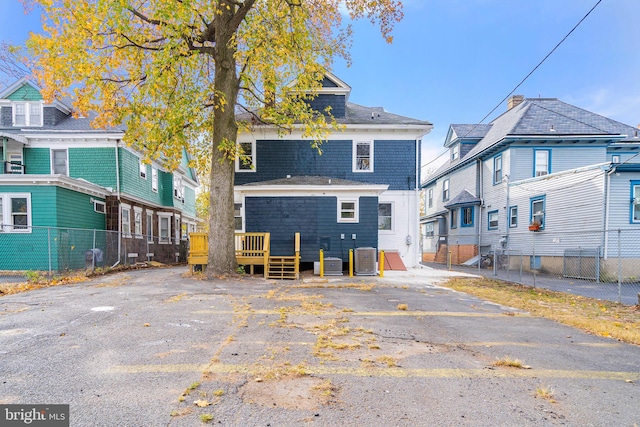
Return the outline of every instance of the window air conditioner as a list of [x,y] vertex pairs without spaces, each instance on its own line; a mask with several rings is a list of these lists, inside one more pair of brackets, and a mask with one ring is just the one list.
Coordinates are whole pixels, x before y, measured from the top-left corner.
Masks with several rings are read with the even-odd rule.
[[355,253],[355,269],[357,275],[376,275],[376,249],[372,247],[365,247],[361,248],[356,248]]

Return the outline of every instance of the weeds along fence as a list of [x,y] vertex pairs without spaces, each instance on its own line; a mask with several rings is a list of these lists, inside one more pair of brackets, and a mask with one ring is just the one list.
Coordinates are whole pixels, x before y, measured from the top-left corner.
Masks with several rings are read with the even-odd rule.
[[516,232],[490,233],[486,231],[479,236],[467,233],[427,236],[423,236],[423,259],[449,263],[454,266],[466,264],[481,274],[532,286],[546,288],[596,298],[619,302],[630,305],[640,304],[640,229],[616,229],[559,233],[547,230]]
[[52,275],[75,270],[91,270],[119,265],[132,265],[143,262],[156,261],[167,264],[186,262],[188,244],[187,240],[148,235],[125,234],[114,231],[87,229],[47,227],[33,227],[21,226],[20,228],[0,225],[0,281],[18,281],[24,279],[31,271]]

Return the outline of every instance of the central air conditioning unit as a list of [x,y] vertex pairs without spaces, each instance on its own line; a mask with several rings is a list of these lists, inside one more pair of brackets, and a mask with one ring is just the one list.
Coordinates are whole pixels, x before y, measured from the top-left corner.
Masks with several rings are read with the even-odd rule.
[[331,276],[343,276],[342,268],[343,269],[342,259],[335,257],[325,257],[324,260],[324,275]]
[[376,249],[372,247],[365,247],[361,248],[356,248],[355,253],[355,270],[357,275],[376,275]]

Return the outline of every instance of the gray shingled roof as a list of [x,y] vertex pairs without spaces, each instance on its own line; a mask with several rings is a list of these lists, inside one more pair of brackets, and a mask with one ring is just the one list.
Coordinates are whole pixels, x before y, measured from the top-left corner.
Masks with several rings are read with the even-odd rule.
[[347,101],[345,117],[337,119],[338,123],[345,124],[361,124],[410,125],[429,126],[432,124],[427,121],[415,119],[387,112],[381,107],[367,107],[349,102]]
[[483,138],[487,134],[490,129],[492,125],[490,124],[452,124],[450,126],[455,133],[457,138]]
[[[564,138],[604,137],[609,136],[617,142],[631,142],[640,143],[640,135],[635,128],[553,98],[526,98],[523,102],[507,111],[495,119],[489,125],[478,125],[478,132],[488,128],[483,138],[461,160],[454,162],[448,162],[426,179],[428,183],[445,174],[450,170],[473,159],[486,150],[498,145],[507,138],[537,137]],[[455,125],[462,129],[470,130],[475,125]]]
[[283,178],[265,181],[244,184],[239,187],[274,185],[291,185],[308,186],[312,185],[323,186],[369,186],[373,184],[364,182],[340,179],[322,176],[293,176],[290,178]]
[[461,192],[448,203],[443,206],[448,209],[452,207],[464,205],[471,205],[480,204],[481,200],[470,193],[466,189]]

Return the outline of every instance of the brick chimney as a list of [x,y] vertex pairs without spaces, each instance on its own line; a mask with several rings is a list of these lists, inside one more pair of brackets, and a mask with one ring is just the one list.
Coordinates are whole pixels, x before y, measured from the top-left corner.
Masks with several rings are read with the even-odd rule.
[[508,110],[510,110],[515,107],[522,103],[524,100],[524,95],[514,95],[509,98],[508,98],[507,102]]

